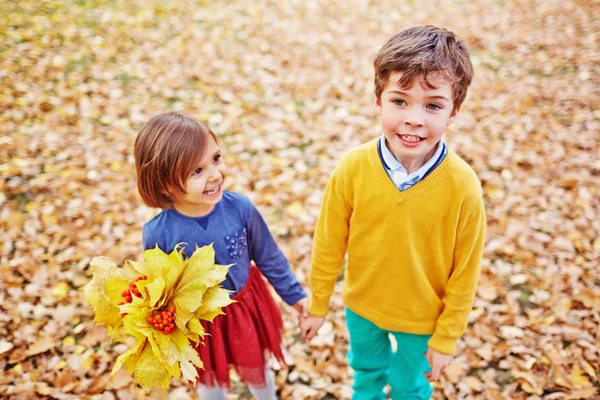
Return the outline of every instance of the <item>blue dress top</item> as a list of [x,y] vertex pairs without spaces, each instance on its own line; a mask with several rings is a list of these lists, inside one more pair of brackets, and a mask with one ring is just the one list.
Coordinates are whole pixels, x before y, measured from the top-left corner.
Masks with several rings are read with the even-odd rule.
[[290,268],[289,263],[276,243],[263,218],[247,196],[224,190],[222,199],[210,214],[200,217],[185,216],[174,209],[165,209],[143,226],[143,242],[144,250],[154,248],[157,244],[161,250],[168,253],[172,252],[176,245],[182,243],[185,258],[191,256],[197,246],[201,247],[213,243],[216,263],[224,265],[235,264],[230,267],[226,280],[221,284],[224,288],[233,291],[232,295],[240,291],[248,280],[251,260],[255,263],[279,295],[287,304],[292,305],[307,296]]

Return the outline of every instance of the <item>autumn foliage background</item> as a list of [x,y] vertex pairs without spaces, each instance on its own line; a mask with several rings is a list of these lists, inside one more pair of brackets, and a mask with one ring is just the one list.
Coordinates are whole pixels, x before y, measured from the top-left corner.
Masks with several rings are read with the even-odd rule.
[[[141,256],[141,224],[157,212],[144,206],[136,192],[131,149],[137,131],[151,115],[169,110],[184,110],[207,122],[223,141],[229,170],[227,188],[245,193],[257,204],[302,281],[306,283],[312,235],[322,193],[332,169],[345,151],[379,134],[373,94],[372,61],[377,50],[393,33],[413,25],[435,24],[456,32],[469,46],[477,74],[458,119],[449,132],[446,142],[471,164],[483,182],[489,225],[481,280],[467,333],[460,342],[458,355],[437,386],[435,399],[596,399],[600,397],[600,218],[600,98],[599,5],[597,1],[378,1],[372,0],[284,1],[25,0],[0,2],[0,398],[105,399],[161,398],[168,395],[159,389],[147,394],[135,388],[126,370],[107,380],[112,365],[128,344],[110,345],[105,329],[94,326],[91,308],[85,304],[82,288],[92,276],[88,264],[95,255],[109,256],[118,263]],[[347,340],[339,285],[333,299],[333,311],[318,337],[309,345],[299,339],[294,312],[284,305],[286,350],[292,367],[277,374],[282,399],[349,399],[351,380],[346,364]],[[194,391],[174,381],[169,398],[190,398]],[[230,398],[250,398],[241,387]]]

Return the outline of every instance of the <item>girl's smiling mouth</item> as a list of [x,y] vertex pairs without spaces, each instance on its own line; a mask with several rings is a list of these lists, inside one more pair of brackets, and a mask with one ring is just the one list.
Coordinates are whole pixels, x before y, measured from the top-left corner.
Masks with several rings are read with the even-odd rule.
[[220,191],[221,187],[221,184],[218,185],[212,189],[208,190],[203,192],[203,194],[211,196],[216,194]]

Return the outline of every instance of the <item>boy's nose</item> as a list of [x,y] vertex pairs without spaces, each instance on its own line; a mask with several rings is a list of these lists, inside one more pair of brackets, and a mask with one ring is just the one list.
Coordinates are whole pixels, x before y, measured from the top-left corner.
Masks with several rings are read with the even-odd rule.
[[405,116],[404,123],[405,125],[416,126],[422,126],[424,122],[424,119],[421,111],[413,111],[408,113]]

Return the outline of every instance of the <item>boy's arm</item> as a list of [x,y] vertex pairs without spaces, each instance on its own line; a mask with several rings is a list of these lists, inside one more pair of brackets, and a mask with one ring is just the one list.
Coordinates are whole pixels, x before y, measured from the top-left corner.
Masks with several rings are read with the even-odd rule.
[[347,245],[349,229],[349,221],[352,210],[349,204],[349,192],[342,175],[338,166],[325,190],[323,201],[315,232],[313,244],[311,269],[309,279],[309,286],[312,292],[312,297],[308,312],[314,316],[325,316],[329,309],[329,301],[334,289],[335,284],[343,266]]
[[444,308],[437,321],[435,332],[429,341],[429,347],[441,353],[450,355],[455,353],[457,340],[465,332],[469,315],[472,308],[480,273],[480,265],[484,246],[486,226],[486,217],[482,199],[478,198],[477,202],[471,210],[462,217],[459,225],[454,253],[452,273],[445,289]]

